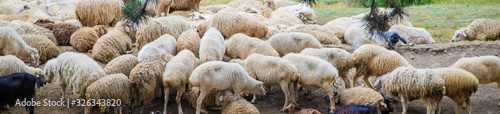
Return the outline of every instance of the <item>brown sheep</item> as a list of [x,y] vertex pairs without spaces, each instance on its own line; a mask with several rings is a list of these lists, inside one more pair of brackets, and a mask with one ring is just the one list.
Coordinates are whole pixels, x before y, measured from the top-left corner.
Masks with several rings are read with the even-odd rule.
[[66,46],[69,44],[71,35],[76,31],[82,27],[66,23],[60,23],[56,24],[52,21],[45,19],[39,19],[41,20],[37,20],[34,24],[48,29],[53,32],[53,33],[55,36],[59,46]]
[[79,29],[72,34],[74,35],[71,35],[70,42],[71,46],[72,46],[80,52],[87,52],[87,51],[92,49],[93,46],[99,37],[107,33],[107,31],[106,27],[102,25],[99,25],[92,28],[88,27],[84,27]]
[[37,49],[39,54],[40,58],[39,60],[40,64],[44,63],[49,59],[57,57],[59,54],[59,48],[54,44],[46,37],[38,35],[21,35],[22,40],[28,45],[32,47]]

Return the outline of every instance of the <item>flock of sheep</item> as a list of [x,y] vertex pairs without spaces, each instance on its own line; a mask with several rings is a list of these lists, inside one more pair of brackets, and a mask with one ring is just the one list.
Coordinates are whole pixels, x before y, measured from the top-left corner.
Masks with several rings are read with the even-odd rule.
[[[142,114],[144,105],[150,104],[153,99],[163,95],[165,102],[164,113],[167,113],[167,105],[171,89],[177,90],[176,99],[179,113],[183,113],[181,105],[181,98],[185,99],[198,113],[206,111],[208,107],[221,107],[222,113],[260,113],[252,103],[257,102],[257,97],[271,91],[270,86],[279,85],[286,96],[281,112],[298,113],[312,113],[318,110],[297,107],[298,87],[308,90],[308,100],[312,97],[311,91],[322,89],[327,93],[330,104],[329,113],[368,112],[388,113],[392,110],[385,94],[395,99],[400,99],[403,105],[403,114],[407,111],[409,100],[422,99],[427,106],[427,113],[439,113],[440,109],[439,103],[443,96],[448,96],[457,103],[456,113],[460,113],[465,102],[467,112],[471,113],[470,96],[478,90],[478,85],[496,82],[500,89],[500,58],[495,56],[485,56],[459,59],[452,67],[431,69],[417,69],[398,53],[387,49],[393,49],[400,45],[412,45],[436,43],[424,28],[414,27],[407,18],[390,21],[391,27],[386,35],[376,36],[368,35],[361,20],[365,14],[361,14],[350,17],[341,17],[331,21],[322,26],[316,24],[315,14],[309,5],[285,0],[265,0],[264,3],[253,0],[235,0],[226,5],[199,6],[200,0],[159,0],[153,5],[146,6],[147,11],[152,14],[145,23],[133,24],[121,19],[121,9],[125,3],[138,1],[129,0],[52,0],[20,1],[13,0],[0,2],[0,76],[9,75],[25,77],[31,75],[42,77],[44,82],[59,84],[63,91],[61,97],[65,97],[67,87],[79,99],[119,99],[130,102],[130,107],[139,106]],[[470,40],[500,40],[500,19],[477,19],[468,26],[456,31],[451,41]],[[41,80],[35,77],[32,81],[18,80],[0,80],[4,92],[36,85],[40,88]],[[24,93],[2,94],[2,98],[32,98],[35,90],[23,89],[32,92]],[[323,45],[337,45],[343,43],[352,44],[355,50],[352,54],[339,48],[323,48]],[[103,113],[107,108],[103,106],[87,106],[85,113]],[[59,46],[73,46],[78,52],[60,52]],[[336,76],[340,77],[345,84],[343,88],[334,86]],[[0,100],[0,106],[13,106],[12,99]],[[250,103],[240,97],[251,92],[254,96]],[[362,78],[368,87],[355,86],[358,78]],[[357,68],[351,81],[348,73],[351,68]],[[373,76],[378,79],[374,86],[368,79]],[[131,54],[134,46],[138,51],[137,56]],[[340,108],[335,106],[335,97],[339,99]],[[391,43],[394,35],[400,35],[396,39],[396,43]],[[45,64],[44,69],[36,68],[39,64]],[[104,69],[96,62],[106,63]],[[18,81],[22,86],[11,86]],[[25,71],[27,74],[11,74]],[[114,111],[121,113],[121,107]],[[379,10],[389,12],[386,8]],[[91,56],[84,55],[89,51]],[[377,90],[384,91],[381,95]],[[31,106],[30,113],[34,111]]]

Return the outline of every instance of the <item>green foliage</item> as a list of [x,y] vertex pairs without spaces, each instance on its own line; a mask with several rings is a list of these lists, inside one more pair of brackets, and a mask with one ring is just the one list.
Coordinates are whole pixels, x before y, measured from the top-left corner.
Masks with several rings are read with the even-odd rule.
[[[394,7],[390,5],[392,4],[387,2],[388,1],[392,1],[396,2],[396,4],[400,5],[402,1],[404,6],[417,5],[425,5],[434,3],[437,0],[375,0],[375,3],[376,1],[378,7]],[[361,2],[361,4],[358,4],[358,7],[369,7],[372,1],[370,0],[357,0]]]
[[[129,0],[129,2],[124,3],[124,5],[122,8],[122,13],[121,18],[125,20],[127,24],[128,23],[132,23],[137,24],[145,22],[150,14],[147,13],[146,8],[145,10],[147,3],[151,0],[147,0],[145,4],[138,0]],[[155,2],[154,0],[150,2]]]

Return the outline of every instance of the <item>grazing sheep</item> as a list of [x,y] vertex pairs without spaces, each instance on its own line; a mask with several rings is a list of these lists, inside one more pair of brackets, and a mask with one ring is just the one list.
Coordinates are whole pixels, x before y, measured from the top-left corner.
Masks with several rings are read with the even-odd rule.
[[343,79],[345,84],[345,88],[350,88],[351,84],[347,74],[348,74],[350,69],[354,67],[354,59],[349,52],[346,51],[342,49],[336,48],[327,48],[317,49],[311,48],[307,48],[303,50],[302,50],[300,54],[314,56],[322,59],[327,61],[335,67],[339,72],[339,76]]
[[[91,27],[97,25],[115,26],[115,25],[119,20],[120,22],[121,13],[121,9],[124,5],[124,2],[121,0],[83,0],[78,4],[77,3],[75,11],[77,18],[81,23],[83,26],[87,27]],[[100,10],[95,10],[95,9],[99,9]]]
[[[308,89],[308,94],[307,98],[310,99],[312,98],[311,90],[316,90],[320,88],[324,90],[328,94],[330,102],[329,108],[332,113],[335,109],[335,97],[332,91],[333,87],[333,83],[335,83],[335,77],[338,77],[338,70],[326,61],[316,57],[312,56],[303,55],[292,53],[283,56],[283,58],[288,60],[296,66],[299,72],[300,78],[298,82],[302,87]],[[293,88],[296,89],[297,87],[297,83],[295,83]]]
[[93,82],[97,80],[105,75],[105,73],[101,66],[95,61],[91,58],[84,54],[72,52],[66,52],[61,54],[57,58],[49,60],[46,64],[44,68],[45,74],[46,72],[45,78],[47,82],[51,82],[54,80],[58,83],[62,90],[62,99],[66,98],[65,97],[66,91],[66,87],[70,87],[77,98],[84,99],[86,90],[89,85]]
[[[456,114],[461,114],[462,112],[463,103],[466,103],[466,109],[469,114],[471,114],[471,107],[470,96],[478,90],[479,82],[475,76],[469,72],[461,69],[455,68],[439,68],[435,69],[431,69],[435,72],[444,80],[446,89],[445,95],[447,96],[457,103]],[[440,110],[439,103],[438,105],[438,110]]]
[[14,55],[20,58],[25,62],[31,62],[31,66],[35,66],[35,67],[39,65],[39,61],[40,57],[37,49],[31,47],[26,43],[25,43],[15,30],[9,27],[0,27],[0,42],[1,40],[0,44],[0,55]]
[[243,33],[249,36],[254,37],[260,38],[260,39],[265,37],[267,33],[267,26],[261,22],[257,21],[256,18],[244,12],[232,12],[222,11],[224,12],[219,12],[213,15],[210,19],[205,22],[203,26],[202,25],[198,26],[198,31],[200,32],[200,36],[203,36],[207,30],[208,29],[212,27],[213,27],[217,28],[226,39],[228,39],[233,35],[237,33]]
[[204,63],[210,61],[221,61],[223,57],[226,50],[225,46],[224,45],[224,39],[220,32],[214,27],[209,28],[206,33],[202,38],[200,42],[199,57],[201,61],[201,63]]
[[358,48],[362,45],[367,44],[373,44],[378,45],[382,47],[386,47],[388,49],[396,49],[398,46],[399,41],[404,42],[402,43],[407,44],[406,40],[397,33],[395,32],[385,32],[378,34],[368,35],[368,34],[357,38],[353,45],[353,49],[357,49]]
[[26,72],[36,76],[41,76],[43,77],[45,73],[44,72],[43,70],[39,68],[35,68],[27,65],[20,59],[13,55],[7,55],[5,56],[0,56],[0,63],[2,63],[0,66],[0,76],[7,75],[12,73],[21,72]]
[[267,40],[271,45],[280,55],[281,56],[283,56],[289,53],[298,53],[304,49],[307,48],[314,48],[318,49],[322,47],[321,43],[315,38],[311,35],[306,33],[301,33],[293,32],[291,33],[278,33],[274,35],[269,39]]
[[34,24],[48,29],[52,31],[55,36],[59,46],[66,46],[68,45],[70,41],[71,35],[81,27],[77,26],[71,24],[63,23],[54,24],[54,22],[46,19],[39,19],[41,20],[37,20]]
[[[285,102],[282,110],[283,112],[288,102],[288,101],[294,99],[293,97],[296,92],[293,88],[289,88],[289,85],[293,83],[298,83],[300,75],[297,67],[293,64],[285,59],[277,57],[261,55],[262,54],[252,54],[240,63],[244,67],[246,71],[251,77],[260,81],[264,82],[264,84],[268,86],[270,92],[270,85],[280,85],[285,95]],[[256,99],[255,95],[251,102],[254,103]]]
[[[110,99],[122,102],[125,102],[129,100],[130,96],[130,84],[127,76],[123,74],[119,73],[120,74],[115,74],[107,75],[97,80],[88,86],[85,94],[86,98],[86,99],[91,100]],[[86,108],[85,112],[88,113],[104,113],[107,105],[96,105],[94,106],[86,106]],[[124,105],[119,105],[119,108],[114,107],[114,112],[117,113],[122,114],[122,106]]]
[[170,60],[172,55],[164,53],[158,56],[160,57],[151,57],[156,59],[149,61],[145,60],[145,61],[138,64],[131,70],[129,78],[131,89],[131,105],[130,110],[132,110],[134,105],[138,100],[138,104],[139,102],[141,107],[140,112],[142,113],[144,109],[144,105],[149,105],[154,98],[161,95],[163,90],[162,81],[162,76],[165,70],[165,66]]
[[379,100],[383,100],[385,99],[384,96],[373,89],[360,86],[356,86],[358,87],[355,87],[347,89],[338,89],[336,93],[336,97],[338,100],[338,104],[343,105],[368,105],[372,106],[376,105]]
[[379,46],[371,44],[366,44],[361,46],[352,53],[352,57],[354,58],[354,64],[356,68],[356,71],[353,78],[351,87],[356,86],[356,82],[358,78],[363,77],[364,82],[368,87],[374,89],[373,85],[368,81],[369,77],[374,76],[378,77],[382,75],[390,72],[399,67],[404,66],[410,66],[406,59],[396,52],[395,51],[391,51]]
[[234,94],[229,91],[224,91],[220,97],[223,98],[218,100],[222,101],[222,107],[221,114],[260,114],[259,110],[251,103],[247,101],[243,98],[239,98],[232,95]]
[[204,63],[198,66],[192,73],[189,79],[190,84],[194,87],[200,88],[200,94],[197,101],[196,114],[200,114],[201,104],[205,97],[209,94],[217,91],[230,89],[234,91],[236,98],[239,98],[241,92],[247,93],[251,93],[257,95],[265,95],[265,91],[263,86],[263,82],[254,79],[249,76],[245,71],[242,66],[235,63],[230,63],[215,61]]
[[348,105],[342,106],[338,108],[332,113],[337,114],[389,114],[389,112],[393,112],[393,111],[392,107],[389,107],[389,105],[385,103],[384,104],[384,100],[379,100],[376,104],[372,106],[368,105]]
[[199,52],[201,39],[198,33],[195,29],[191,29],[184,32],[178,37],[177,42],[177,52],[179,52],[186,49],[189,50],[194,53],[196,57],[199,57]]
[[40,64],[44,63],[48,60],[56,57],[59,55],[59,47],[58,47],[47,38],[43,36],[37,35],[21,35],[22,40],[29,46],[33,47],[33,48],[37,49],[40,57],[39,60],[40,60],[38,64]]
[[478,40],[489,41],[500,40],[500,20],[498,19],[476,19],[467,26],[456,31],[455,32],[452,38],[452,42],[464,40],[470,40],[468,41]]
[[291,32],[298,32],[307,33],[313,35],[320,43],[325,45],[332,44],[336,45],[337,44],[341,44],[341,41],[331,32],[325,27],[318,25],[298,25],[289,28],[286,30],[284,31]]
[[250,55],[255,53],[270,56],[279,57],[279,55],[277,51],[273,49],[273,48],[268,42],[260,40],[260,39],[252,37],[250,37],[244,34],[240,33],[233,35],[231,38],[226,41],[225,42],[225,46],[226,50],[225,54],[231,58],[234,59],[239,58],[244,59],[248,57]]
[[163,53],[167,53],[173,55],[175,55],[177,52],[177,43],[175,38],[168,34],[163,34],[165,35],[159,36],[161,37],[145,45],[144,46],[138,53],[138,61],[141,62],[146,58],[150,58],[152,56]]
[[438,105],[440,101],[445,93],[445,81],[435,72],[431,70],[421,69],[417,69],[411,66],[403,66],[395,69],[391,72],[383,75],[379,78],[382,84],[382,91],[386,92],[394,98],[400,98],[401,100],[403,110],[402,113],[406,114],[408,106],[407,107],[408,102],[417,99],[422,99],[427,106],[427,114],[432,114],[439,110]]
[[[392,26],[391,27],[388,31],[389,32],[396,32],[402,37],[407,39],[408,43],[408,45],[421,44],[431,44],[435,43],[435,41],[431,36],[428,31],[423,28],[414,27],[410,27],[402,25],[397,24]],[[403,43],[398,43],[398,45],[401,45]]]
[[[28,101],[33,100],[34,97],[36,92],[35,86],[35,84],[38,89],[43,86],[44,82],[42,78],[34,76],[28,73],[22,72],[18,72],[20,73],[14,73],[0,76],[0,94],[1,92],[0,97],[3,99],[0,99],[0,105],[1,107],[10,106],[17,106],[15,101],[23,100]],[[29,106],[27,105],[26,104],[25,108],[30,114],[34,114],[34,105]]]
[[291,16],[290,19],[293,18],[299,19],[302,22],[306,24],[314,24],[316,23],[315,18],[316,17],[313,10],[309,5],[305,4],[301,3],[303,4],[298,4],[290,6],[282,7],[277,9],[271,14],[270,18],[275,18],[278,16],[285,16],[283,15]]
[[310,108],[299,107],[297,103],[295,101],[291,100],[290,100],[286,107],[288,110],[288,114],[320,114],[322,113],[318,111],[318,110]]
[[142,47],[148,43],[153,41],[161,36],[165,34],[168,34],[172,36],[176,39],[180,36],[181,33],[189,29],[190,27],[186,20],[182,19],[182,17],[176,16],[168,16],[170,17],[166,17],[154,18],[150,20],[145,24],[139,27],[136,34],[136,41],[133,39],[131,39],[138,43],[137,44],[137,50],[141,50]]
[[495,56],[480,56],[482,57],[478,57],[462,58],[456,61],[451,67],[465,70],[473,74],[478,80],[480,84],[487,84],[492,82],[496,82],[499,89],[500,89],[500,58]]
[[100,61],[106,63],[119,56],[122,54],[126,53],[127,51],[132,49],[132,41],[129,32],[128,26],[121,22],[119,22],[114,29],[110,31],[106,34],[99,38],[95,43],[92,49],[92,58],[98,61]]
[[105,26],[101,25],[98,25],[92,28],[88,27],[84,27],[79,29],[72,34],[69,42],[77,51],[82,52],[87,52],[87,51],[92,49],[93,46],[99,37],[107,33],[107,30]]
[[275,10],[281,7],[291,6],[294,5],[299,4],[299,3],[289,0],[264,0],[264,6],[273,10]]
[[344,39],[344,34],[349,27],[351,25],[357,21],[348,17],[342,17],[335,19],[331,21],[322,26],[325,27],[331,32],[334,33],[337,38],[343,42],[345,42]]
[[167,105],[169,98],[170,89],[176,89],[177,91],[176,102],[177,102],[178,110],[179,113],[183,113],[181,103],[181,97],[182,95],[185,91],[186,86],[189,82],[189,78],[192,72],[200,63],[199,59],[195,57],[194,53],[188,50],[184,50],[180,52],[175,56],[166,64],[165,69],[163,75],[163,81],[162,79],[165,94],[164,111],[165,114],[167,113]]
[[112,74],[121,73],[128,77],[129,75],[130,77],[130,72],[139,62],[138,63],[138,58],[135,56],[130,54],[126,54],[115,58],[108,62],[104,68],[104,70],[108,75]]
[[180,10],[190,10],[199,11],[199,4],[201,0],[160,0],[156,5],[156,11],[157,9],[156,16],[161,16],[161,13],[165,13],[165,17],[170,11],[171,8],[173,10],[171,11]]

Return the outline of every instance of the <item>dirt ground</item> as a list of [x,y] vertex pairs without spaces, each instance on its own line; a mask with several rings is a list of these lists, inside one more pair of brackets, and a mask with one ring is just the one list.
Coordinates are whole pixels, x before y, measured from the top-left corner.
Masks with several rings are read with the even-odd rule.
[[[499,56],[500,52],[500,41],[490,42],[484,42],[476,41],[474,42],[463,42],[443,44],[436,44],[409,46],[402,46],[396,50],[401,54],[414,66],[418,68],[432,68],[447,67],[456,62],[459,58],[466,57],[489,55]],[[489,84],[481,84],[478,90],[471,98],[473,114],[493,114],[500,113],[500,108],[497,107],[498,99],[500,95],[500,91],[494,82]],[[277,114],[282,107],[284,102],[284,95],[279,86],[273,86],[273,93],[268,94],[262,99],[256,101],[255,106],[264,114]],[[306,91],[303,90],[299,92],[299,99],[297,102],[300,106],[305,107],[313,108],[317,109],[323,113],[328,113],[329,101],[325,99],[326,94],[323,90],[319,90],[313,93],[313,99],[307,100],[304,95]],[[50,83],[39,89],[36,93],[35,101],[42,101],[45,99],[56,100],[60,99],[62,91],[60,87],[54,83]],[[41,106],[35,108],[35,113],[46,114],[57,114],[61,113],[68,114],[83,114],[84,107],[71,106],[67,107],[57,107]],[[426,105],[420,100],[414,100],[409,103],[408,114],[422,114],[426,112]],[[446,97],[439,103],[442,107],[442,114],[448,114],[453,113],[458,106],[450,99]],[[149,113],[152,111],[163,111],[163,99],[159,97],[149,105],[145,106],[145,113]],[[12,114],[27,113],[23,107],[11,107],[8,110],[0,109],[0,113]],[[187,102],[183,100],[182,104],[184,113],[189,114],[194,113],[194,108],[190,107]],[[168,104],[169,113],[177,113],[176,103],[175,100],[170,100]],[[396,114],[401,113],[402,109],[401,102],[392,102]],[[352,46],[344,44],[335,46],[324,46],[327,47],[336,47],[345,49],[352,53]],[[60,46],[62,52],[77,51],[69,46]],[[130,113],[130,105],[124,102],[124,113]],[[71,91],[67,91],[67,98],[72,99],[76,98]],[[337,77],[338,86],[343,88],[343,81]],[[352,77],[356,69],[351,69],[349,76]],[[133,113],[139,113],[139,108],[135,106]],[[175,99],[175,95],[169,95],[171,99]],[[220,111],[210,111],[210,113],[220,113]],[[359,86],[364,82],[357,80]],[[138,54],[135,48],[133,54]],[[102,67],[106,64],[99,63]],[[113,113],[110,109],[107,113]],[[90,56],[91,52],[85,53]],[[43,68],[43,63],[39,68]],[[175,94],[175,92],[170,93]]]

